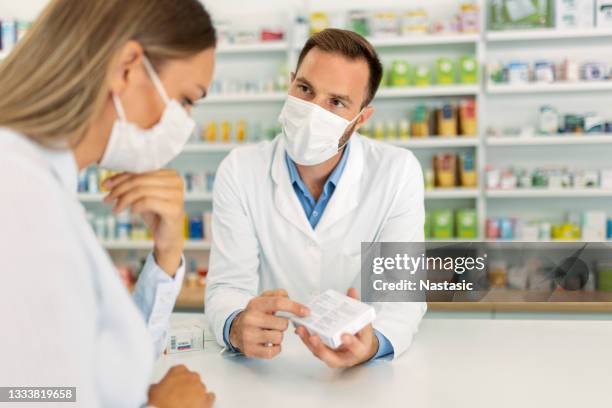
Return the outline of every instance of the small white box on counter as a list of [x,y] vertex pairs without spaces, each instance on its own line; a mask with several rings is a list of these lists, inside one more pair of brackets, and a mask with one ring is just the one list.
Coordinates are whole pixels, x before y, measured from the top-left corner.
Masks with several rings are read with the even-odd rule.
[[179,323],[171,323],[167,336],[165,354],[172,354],[193,351],[199,351],[204,350],[204,328],[201,322],[195,319],[188,321],[182,321]]
[[354,335],[375,319],[376,315],[374,308],[371,306],[349,297],[333,290],[328,290],[312,300],[307,305],[310,309],[310,315],[305,318],[292,317],[292,321],[295,326],[302,326],[306,328],[311,335],[318,335],[324,344],[333,349],[339,348],[342,344],[341,335],[348,334]]

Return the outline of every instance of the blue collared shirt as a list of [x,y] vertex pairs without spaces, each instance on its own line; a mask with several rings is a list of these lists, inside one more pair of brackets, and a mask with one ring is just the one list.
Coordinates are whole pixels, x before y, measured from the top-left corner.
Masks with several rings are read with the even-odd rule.
[[[328,203],[332,196],[346,166],[350,150],[350,141],[345,148],[341,159],[326,181],[319,199],[315,201],[313,196],[305,184],[300,176],[296,166],[287,153],[285,153],[285,157],[291,182],[298,199],[304,210],[310,224],[313,229],[317,226]],[[373,331],[378,339],[379,347],[377,352],[372,359],[375,359],[393,356],[394,350],[389,340],[383,334],[376,330]],[[237,310],[229,316],[224,325],[224,341],[229,351],[237,351],[229,341],[229,334],[233,320],[241,310]]]

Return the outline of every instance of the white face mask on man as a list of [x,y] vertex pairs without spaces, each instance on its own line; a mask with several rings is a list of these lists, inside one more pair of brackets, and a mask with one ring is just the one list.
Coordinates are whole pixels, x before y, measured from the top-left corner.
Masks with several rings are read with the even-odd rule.
[[343,146],[338,145],[347,131],[358,119],[362,115],[363,109],[351,122],[317,105],[289,95],[281,112],[279,119],[282,129],[288,155],[296,163],[307,166],[320,164],[336,155]]
[[159,123],[149,129],[143,129],[136,125],[127,121],[125,111],[118,96],[113,93],[113,101],[119,118],[114,124],[110,138],[101,162],[100,166],[109,170],[139,173],[158,170],[165,166],[181,152],[196,126],[194,121],[180,103],[175,100],[170,100],[157,74],[146,56],[143,59],[144,67],[166,106]]

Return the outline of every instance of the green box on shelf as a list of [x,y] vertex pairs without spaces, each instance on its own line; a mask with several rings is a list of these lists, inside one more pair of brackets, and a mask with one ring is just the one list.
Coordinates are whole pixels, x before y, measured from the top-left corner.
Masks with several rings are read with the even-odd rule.
[[553,0],[491,0],[489,3],[489,28],[493,30],[501,30],[524,29],[544,28],[553,26]]
[[612,262],[606,262],[598,265],[597,286],[597,290],[607,292],[612,292]]
[[479,70],[478,67],[478,63],[475,57],[471,56],[465,56],[460,58],[459,65],[459,82],[463,84],[476,84],[478,81]]
[[453,226],[454,222],[453,211],[450,209],[439,209],[433,211],[431,220],[432,228],[432,238],[437,239],[448,239],[453,238]]
[[436,78],[437,84],[444,85],[453,85],[456,81],[456,67],[454,61],[448,58],[439,58],[436,63]]
[[405,61],[401,60],[397,60],[392,63],[389,74],[389,85],[392,87],[403,87],[410,86],[412,81],[410,65]]
[[413,76],[414,78],[414,86],[431,86],[433,81],[433,75],[430,67],[426,65],[419,65],[414,68]]
[[475,209],[457,209],[455,217],[455,226],[456,234],[457,238],[466,239],[473,239],[477,238],[478,232],[477,214]]
[[424,230],[424,237],[427,239],[431,238],[432,233],[431,232],[431,212],[427,210],[425,211]]

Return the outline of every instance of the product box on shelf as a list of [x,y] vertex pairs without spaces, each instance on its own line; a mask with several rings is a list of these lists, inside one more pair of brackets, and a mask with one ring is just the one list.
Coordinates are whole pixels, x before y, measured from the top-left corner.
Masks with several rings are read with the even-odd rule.
[[596,5],[595,18],[597,27],[608,27],[608,28],[612,27],[612,0],[597,0]]
[[594,0],[556,0],[555,4],[556,26],[557,29],[588,28],[592,28],[594,25]]
[[491,0],[489,3],[489,25],[492,30],[522,29],[551,27],[553,21],[552,0]]

